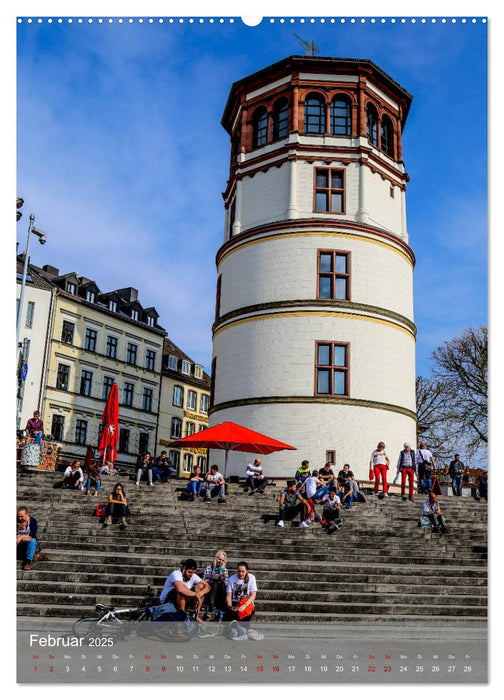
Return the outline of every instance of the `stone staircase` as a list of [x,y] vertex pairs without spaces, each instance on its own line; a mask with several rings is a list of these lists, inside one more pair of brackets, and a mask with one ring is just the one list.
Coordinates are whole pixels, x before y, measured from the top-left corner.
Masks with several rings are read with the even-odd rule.
[[31,471],[18,473],[18,505],[26,505],[39,522],[39,540],[50,561],[36,563],[30,571],[18,570],[17,595],[18,616],[77,617],[91,614],[97,602],[129,607],[142,598],[149,584],[159,592],[167,575],[189,555],[198,561],[200,572],[220,548],[227,552],[230,572],[241,559],[247,561],[258,582],[257,610],[262,622],[310,621],[347,621],[366,623],[429,623],[434,618],[455,624],[482,625],[487,616],[487,504],[467,498],[442,497],[442,505],[450,530],[445,536],[417,526],[422,497],[414,503],[404,502],[396,494],[383,501],[369,495],[367,504],[358,504],[343,514],[343,528],[329,535],[316,524],[303,531],[287,522],[284,530],[274,526],[282,484],[268,488],[265,494],[249,496],[240,485],[230,483],[227,504],[178,501],[178,488],[186,486],[184,480],[136,488],[133,481],[122,478],[131,510],[130,527],[123,532],[116,524],[104,530],[94,512],[97,503],[106,499],[117,477],[105,477],[100,498],[86,496],[81,492],[53,488],[62,478],[62,474]]

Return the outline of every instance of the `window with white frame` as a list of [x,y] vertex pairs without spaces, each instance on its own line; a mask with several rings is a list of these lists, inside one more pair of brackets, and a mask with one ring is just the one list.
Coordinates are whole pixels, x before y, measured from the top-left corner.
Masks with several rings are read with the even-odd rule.
[[170,436],[173,439],[177,439],[181,437],[182,431],[182,421],[180,418],[174,417],[171,419]]
[[189,361],[185,360],[182,361],[181,372],[185,374],[190,374],[191,367],[191,363]]
[[192,390],[188,390],[187,397],[187,409],[190,410],[196,410],[197,400],[197,394],[196,392]]
[[175,371],[178,369],[178,359],[177,357],[173,355],[169,355],[168,360],[168,369]]
[[206,414],[208,413],[209,401],[209,396],[206,394],[202,394],[200,400],[200,412]]
[[183,407],[183,389],[180,385],[175,385],[173,389],[173,395],[172,404],[175,406]]

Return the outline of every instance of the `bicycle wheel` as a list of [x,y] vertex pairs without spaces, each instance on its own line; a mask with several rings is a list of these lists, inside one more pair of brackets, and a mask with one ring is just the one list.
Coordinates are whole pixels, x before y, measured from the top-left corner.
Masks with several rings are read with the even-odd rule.
[[157,637],[166,642],[188,642],[196,635],[198,628],[197,622],[191,619],[189,619],[184,622],[174,622],[172,621],[156,622],[151,623],[152,628]]
[[122,636],[123,632],[123,626],[117,621],[113,619],[100,620],[100,618],[82,618],[74,623],[72,630],[74,635],[85,639],[101,637],[112,637],[116,639]]

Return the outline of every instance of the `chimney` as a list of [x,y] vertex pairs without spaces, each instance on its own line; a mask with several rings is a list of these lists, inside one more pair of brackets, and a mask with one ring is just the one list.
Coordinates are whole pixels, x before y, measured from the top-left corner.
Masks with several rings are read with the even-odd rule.
[[44,265],[42,269],[50,275],[52,275],[56,277],[59,276],[59,269],[53,266],[49,265]]

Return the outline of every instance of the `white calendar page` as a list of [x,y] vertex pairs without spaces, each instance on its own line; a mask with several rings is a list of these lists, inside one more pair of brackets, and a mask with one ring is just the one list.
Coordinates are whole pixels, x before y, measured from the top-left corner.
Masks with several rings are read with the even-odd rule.
[[[167,14],[169,8],[159,7],[157,13],[143,14],[142,7],[124,14],[95,9],[80,13],[17,13],[18,181],[30,195],[40,226],[55,234],[50,256],[66,269],[92,270],[97,279],[107,273],[107,255],[117,255],[117,267],[138,279],[139,289],[147,289],[167,328],[174,328],[181,346],[191,345],[205,367],[210,367],[215,278],[214,255],[222,243],[224,220],[222,198],[229,172],[229,138],[220,123],[232,83],[291,55],[303,55],[300,40],[317,44],[319,55],[370,59],[414,96],[402,142],[405,166],[412,179],[408,186],[408,227],[416,257],[416,276],[434,271],[437,288],[415,295],[415,316],[418,324],[417,357],[424,358],[441,342],[469,324],[486,323],[482,288],[486,288],[486,144],[488,18],[474,7],[473,14],[393,14],[300,14],[301,10],[241,20],[239,14]],[[488,683],[488,644],[486,624],[460,628],[432,618],[431,625],[383,624],[376,627],[347,621],[294,624],[261,620],[261,582],[258,578],[257,610],[254,628],[263,638],[239,643],[228,637],[225,622],[215,622],[213,638],[164,642],[148,627],[133,626],[121,639],[105,632],[76,635],[72,616],[24,616],[17,623],[17,682],[21,684],[272,684],[479,685]],[[457,321],[451,325],[450,314],[435,314],[432,307],[449,306],[452,264],[459,265],[468,286],[453,311]],[[159,270],[178,270],[190,284],[179,286],[175,300],[163,298],[163,282],[154,283]],[[469,166],[477,183],[471,192],[462,192],[461,170]],[[334,539],[336,559],[345,555],[337,533]]]

